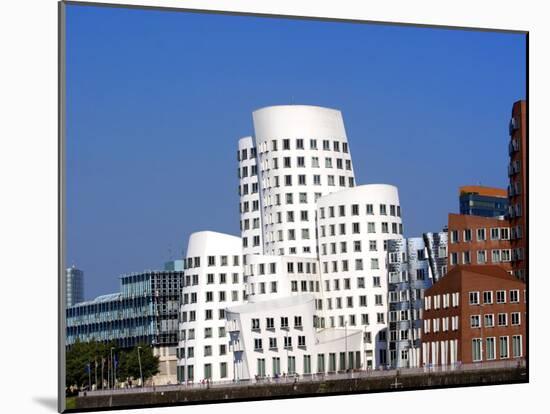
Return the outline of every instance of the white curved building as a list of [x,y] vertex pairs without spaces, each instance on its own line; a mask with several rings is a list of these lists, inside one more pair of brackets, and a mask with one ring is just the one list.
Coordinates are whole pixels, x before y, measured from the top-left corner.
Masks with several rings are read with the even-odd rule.
[[317,257],[316,228],[315,223],[316,201],[321,196],[355,185],[353,168],[341,112],[336,110],[314,106],[296,105],[283,105],[263,108],[253,112],[254,136],[259,168],[260,198],[263,232],[263,253],[274,255],[295,255]]
[[387,363],[387,294],[388,290],[386,256],[387,240],[402,238],[403,228],[397,187],[390,185],[380,184],[364,185],[322,197],[318,200],[319,256],[322,281],[322,294],[323,304],[319,314],[325,321],[327,327],[349,328],[359,328],[364,330],[366,367],[376,367]]
[[244,297],[242,271],[242,255],[241,238],[230,235],[208,231],[193,233],[189,239],[185,261],[184,279],[180,312],[178,358],[178,382],[196,382],[207,378],[215,381],[232,379],[232,357],[228,349],[228,338],[225,327],[226,323],[225,311],[227,307],[243,303]]
[[[355,369],[375,368],[387,363],[387,333],[388,289],[385,247],[388,239],[402,239],[403,228],[397,188],[391,185],[375,184],[356,187],[352,162],[341,112],[333,109],[302,105],[282,105],[263,108],[253,112],[254,135],[241,138],[238,143],[238,165],[241,238],[210,232],[194,233],[189,240],[181,312],[181,333],[178,381],[247,379],[277,375],[283,372],[305,375]],[[221,265],[221,257],[237,257],[237,262]],[[237,275],[238,284],[227,286],[230,272]],[[223,283],[220,275],[225,273],[227,277]]]

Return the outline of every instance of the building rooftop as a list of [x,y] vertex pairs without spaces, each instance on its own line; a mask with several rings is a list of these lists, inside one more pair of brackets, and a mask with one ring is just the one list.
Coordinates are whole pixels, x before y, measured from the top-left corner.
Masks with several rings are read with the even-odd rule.
[[491,187],[471,185],[469,186],[463,186],[459,188],[459,196],[470,194],[474,194],[482,196],[505,198],[509,197],[505,189]]
[[502,267],[497,265],[456,265],[451,269],[445,277],[460,272],[474,273],[480,275],[493,277],[510,281],[521,281],[512,275]]
[[75,306],[83,306],[100,303],[113,301],[119,299],[122,293],[118,292],[116,293],[112,293],[99,296],[94,299],[87,301],[81,302],[74,305]]

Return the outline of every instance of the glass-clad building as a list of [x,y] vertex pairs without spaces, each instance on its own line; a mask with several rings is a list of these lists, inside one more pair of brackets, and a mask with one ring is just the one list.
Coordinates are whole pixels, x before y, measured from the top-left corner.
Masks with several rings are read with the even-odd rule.
[[506,190],[502,189],[479,186],[465,186],[460,188],[459,203],[460,201],[460,214],[467,215],[471,215],[487,217],[505,217],[508,211],[508,195]]
[[95,340],[100,341],[116,341],[121,348],[132,347],[142,343],[150,345],[177,345],[179,301],[183,278],[183,271],[171,270],[162,270],[124,275],[120,277],[120,292],[100,296],[92,300],[79,303],[67,308],[66,313],[66,343],[68,347],[78,340],[82,342]]

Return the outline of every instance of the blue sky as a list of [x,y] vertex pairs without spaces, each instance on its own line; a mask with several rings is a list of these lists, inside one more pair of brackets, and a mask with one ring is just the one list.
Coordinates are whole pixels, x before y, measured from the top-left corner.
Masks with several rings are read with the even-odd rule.
[[320,105],[342,110],[358,184],[387,183],[399,186],[406,237],[439,230],[446,224],[448,212],[458,212],[458,187],[469,183],[503,187],[507,186],[507,126],[513,101],[525,98],[525,36],[517,34],[235,16],[68,5],[67,10],[67,262],[85,270],[86,298],[118,290],[119,274],[161,268],[165,260],[183,255],[189,234],[202,229],[239,234],[236,162],[237,139],[252,133],[251,112],[259,107],[287,103]]

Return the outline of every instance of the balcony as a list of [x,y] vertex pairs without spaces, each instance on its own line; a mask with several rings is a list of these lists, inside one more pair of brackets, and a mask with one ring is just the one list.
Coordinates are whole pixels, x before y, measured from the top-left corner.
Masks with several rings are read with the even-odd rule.
[[514,132],[519,129],[519,123],[517,119],[513,117],[512,117],[509,124],[509,135],[513,135]]
[[519,151],[519,141],[516,139],[512,139],[509,143],[509,154],[510,156]]

